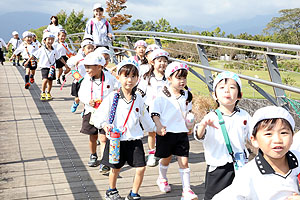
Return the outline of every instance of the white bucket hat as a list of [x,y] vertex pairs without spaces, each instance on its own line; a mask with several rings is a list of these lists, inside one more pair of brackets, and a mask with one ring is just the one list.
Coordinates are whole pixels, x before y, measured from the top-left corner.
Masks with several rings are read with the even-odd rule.
[[26,32],[23,32],[22,36],[23,38],[28,37],[32,37],[34,35],[30,32],[28,31],[24,31]]
[[139,72],[139,65],[136,60],[131,57],[129,58],[124,60],[117,65],[117,74],[119,74],[120,69],[124,66],[130,64],[128,65],[132,65],[135,66],[138,70]]
[[166,78],[170,77],[173,73],[181,69],[183,69],[188,71],[189,70],[189,66],[188,68],[187,64],[178,62],[177,61],[173,61],[175,62],[170,63],[167,67],[165,71],[165,76]]
[[238,85],[239,85],[240,89],[242,89],[242,84],[240,79],[237,74],[236,74],[232,72],[226,71],[224,72],[223,72],[217,75],[218,76],[214,79],[213,86],[213,91],[215,91],[216,85],[222,80],[228,78],[235,80]]
[[157,58],[160,57],[167,57],[165,58],[169,59],[169,53],[166,51],[162,49],[157,49],[153,51],[150,56],[150,60],[152,61]]
[[85,58],[83,62],[84,65],[99,65],[104,66],[106,62],[104,57],[103,56],[96,53],[96,52],[92,52],[88,54]]
[[104,9],[103,8],[103,7],[101,3],[97,3],[93,5],[93,10],[100,8]]
[[43,35],[43,41],[47,38],[55,38],[55,35],[50,32],[44,32]]
[[18,35],[18,32],[17,31],[13,31],[12,33],[13,37],[14,35]]

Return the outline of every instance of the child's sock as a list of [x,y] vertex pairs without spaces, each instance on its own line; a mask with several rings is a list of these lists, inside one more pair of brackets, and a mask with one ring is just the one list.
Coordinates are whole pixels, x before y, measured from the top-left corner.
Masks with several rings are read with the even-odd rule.
[[111,191],[117,191],[117,189],[116,188],[112,189],[110,188],[108,189],[109,193]]
[[30,78],[33,78],[34,77],[32,73],[30,76]]
[[138,195],[137,193],[133,193],[131,190],[130,195],[130,196],[135,197],[139,196]]
[[159,177],[164,178],[162,179],[167,179],[167,177],[166,176],[169,165],[167,166],[162,165],[160,161],[159,164]]
[[97,157],[97,153],[93,153],[95,154],[90,154]]
[[185,168],[187,169],[179,169],[180,174],[182,183],[182,186],[183,190],[190,189],[190,168]]
[[148,154],[155,154],[155,149],[150,149],[152,150],[148,150]]
[[29,81],[29,75],[25,75],[25,83],[28,83]]

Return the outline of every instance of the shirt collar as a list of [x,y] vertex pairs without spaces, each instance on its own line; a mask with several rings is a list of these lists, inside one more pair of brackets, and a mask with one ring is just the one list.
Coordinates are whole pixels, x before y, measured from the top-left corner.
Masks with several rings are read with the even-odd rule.
[[[258,154],[255,158],[255,161],[258,168],[262,175],[263,174],[275,174],[275,171],[271,166],[265,159],[263,156],[263,152],[259,149]],[[298,167],[298,161],[295,155],[290,151],[288,151],[285,156],[286,156],[288,163],[290,169],[294,169],[294,168]]]
[[163,81],[161,80],[166,81],[166,77],[164,75],[163,78],[160,80],[158,80],[155,76],[154,72],[151,72],[150,77],[154,77],[157,81]]
[[[103,70],[101,70],[101,74],[99,80],[100,78],[100,84],[102,80],[102,75],[103,77],[103,83],[105,80],[105,74]],[[91,81],[95,81],[95,78],[93,77],[91,77]]]
[[134,87],[132,90],[132,96],[130,101],[128,102],[124,95],[124,94],[123,92],[121,88],[120,91],[120,98],[124,100],[125,102],[129,103],[134,99],[135,101],[136,97],[136,96],[135,92],[137,88],[138,87]]

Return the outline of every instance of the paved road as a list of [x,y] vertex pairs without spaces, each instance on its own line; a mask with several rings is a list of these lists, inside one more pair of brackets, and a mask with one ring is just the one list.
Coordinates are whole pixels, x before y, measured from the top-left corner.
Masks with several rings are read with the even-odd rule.
[[[98,168],[91,168],[86,165],[89,158],[88,137],[79,133],[81,122],[80,111],[84,108],[80,104],[79,111],[74,114],[69,111],[73,100],[70,94],[70,78],[62,91],[55,83],[52,91],[53,101],[40,102],[41,73],[37,70],[36,77],[36,83],[31,86],[29,90],[24,90],[24,67],[15,67],[6,61],[4,66],[0,66],[0,190],[0,199],[6,200],[15,199],[40,199],[44,200],[61,199],[67,200],[76,199],[104,199],[105,191],[108,187],[108,177],[98,173]],[[139,193],[145,199],[180,199],[181,193],[181,181],[175,159],[169,168],[168,174],[169,182],[172,187],[172,192],[165,194],[161,193],[155,183],[158,173],[158,167],[151,168],[147,167],[143,183]],[[199,195],[199,199],[203,199],[205,166],[202,145],[191,138],[190,166],[191,170],[191,188]],[[134,169],[126,166],[122,169],[117,185],[121,195],[125,197],[131,188],[134,173]],[[146,135],[143,140],[147,151]]]

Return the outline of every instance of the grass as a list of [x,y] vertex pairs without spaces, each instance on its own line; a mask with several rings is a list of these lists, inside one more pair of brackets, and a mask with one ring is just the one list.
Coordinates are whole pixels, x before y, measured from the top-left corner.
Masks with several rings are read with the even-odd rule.
[[[189,73],[188,78],[188,86],[193,90],[191,91],[195,94],[200,94],[206,96],[210,95],[207,87],[205,83],[204,83],[191,73]],[[236,73],[258,78],[270,81],[270,79],[268,71],[257,71],[245,70],[225,69]],[[243,87],[242,86],[243,98],[254,98],[263,99],[265,98],[261,95],[249,85],[247,80],[242,79],[241,78]],[[287,78],[288,76],[292,79],[295,80],[293,87],[297,87],[300,88],[300,77],[300,73],[286,72],[284,72],[280,71],[280,72],[282,79]],[[224,69],[224,64],[227,62],[223,61],[210,61],[210,66],[215,67],[220,69]],[[256,83],[256,84],[274,97],[274,92],[272,87],[261,84]],[[286,91],[287,98],[291,98],[296,100],[300,100],[300,94],[292,92]],[[204,76],[203,70],[199,68],[193,67],[193,69],[199,73]]]

